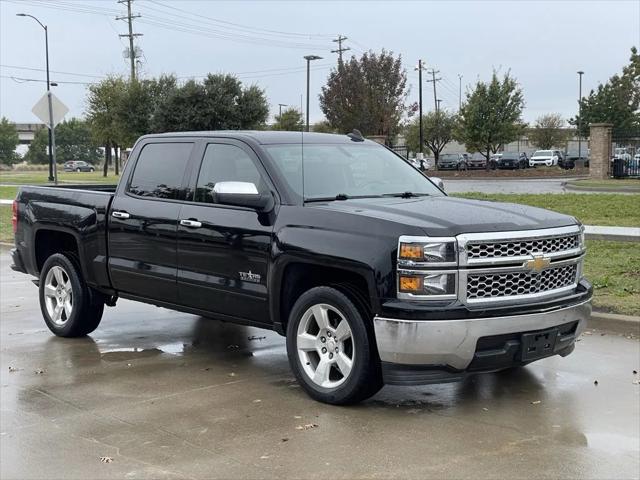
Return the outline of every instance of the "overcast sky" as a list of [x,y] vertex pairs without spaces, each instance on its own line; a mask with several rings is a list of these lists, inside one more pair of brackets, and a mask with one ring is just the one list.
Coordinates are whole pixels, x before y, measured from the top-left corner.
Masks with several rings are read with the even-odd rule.
[[[494,68],[504,73],[509,69],[522,85],[526,102],[524,118],[530,122],[543,113],[557,112],[568,118],[576,113],[578,90],[577,70],[584,70],[583,90],[584,94],[620,70],[628,61],[631,45],[640,46],[640,0],[620,1],[540,1],[322,2],[134,0],[133,12],[142,16],[134,22],[134,31],[144,34],[136,40],[144,55],[139,75],[147,78],[170,72],[180,77],[201,76],[209,72],[237,73],[245,83],[255,83],[265,89],[273,115],[282,103],[299,107],[305,91],[304,55],[315,54],[325,58],[312,63],[310,121],[322,119],[317,97],[331,67],[336,64],[335,43],[330,40],[340,34],[347,36],[345,56],[384,48],[402,56],[411,90],[410,102],[418,99],[417,60],[422,57],[428,68],[439,69],[437,87],[444,108],[455,110],[458,105],[458,74],[462,75],[463,88],[479,79],[488,80]],[[92,82],[107,74],[128,74],[129,66],[122,54],[127,42],[117,35],[126,32],[126,22],[114,20],[116,15],[126,9],[115,0],[0,0],[0,114],[18,122],[37,122],[30,110],[45,91],[45,83],[25,79],[45,80],[44,31],[31,19],[14,16],[21,11],[35,16],[49,28],[50,68],[52,80],[61,82],[53,91],[71,109],[68,117],[84,115],[86,84],[65,82]],[[434,109],[432,83],[424,82],[424,110]]]

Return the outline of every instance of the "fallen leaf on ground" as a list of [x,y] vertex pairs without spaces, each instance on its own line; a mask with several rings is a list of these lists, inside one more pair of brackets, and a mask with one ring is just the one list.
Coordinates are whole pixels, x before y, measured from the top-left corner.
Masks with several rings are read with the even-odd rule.
[[8,368],[10,373],[18,371],[18,368],[17,368],[10,366]]
[[633,370],[633,374],[636,375],[638,372],[635,370]]
[[590,331],[586,331],[582,333],[585,335],[592,335],[592,332]]
[[484,411],[488,411],[489,409],[485,407],[484,406],[482,410]]
[[298,415],[295,415],[294,418],[297,419],[302,419],[302,416]]
[[253,399],[253,403],[261,403],[261,399],[255,399],[254,401]]
[[594,382],[595,387],[596,386],[598,385],[598,381],[596,379]]
[[40,374],[44,374],[46,372],[42,369],[38,369],[33,372],[38,375]]
[[236,373],[232,372],[228,374],[228,376],[233,377],[237,376],[236,375]]
[[239,346],[234,344],[230,345],[229,346],[228,344],[227,349],[236,350],[234,349],[239,349]]
[[260,341],[267,338],[266,336],[251,336],[247,338],[249,341],[253,341],[257,340]]
[[283,443],[289,441],[289,438],[282,438],[281,440]]
[[535,400],[537,401],[532,401],[531,404],[536,405],[541,403],[541,401],[539,400]]
[[101,463],[112,463],[114,458],[106,456],[101,456],[100,459]]
[[309,423],[311,424],[300,425],[296,427],[295,426],[296,430],[307,430],[311,429],[319,427],[318,426],[317,424]]
[[263,455],[259,458],[262,459],[268,459],[271,457],[268,455]]

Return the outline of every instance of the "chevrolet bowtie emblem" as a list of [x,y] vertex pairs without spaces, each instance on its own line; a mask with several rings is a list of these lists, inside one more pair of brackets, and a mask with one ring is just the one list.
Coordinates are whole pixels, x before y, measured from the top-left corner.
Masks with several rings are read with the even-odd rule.
[[528,260],[525,264],[525,268],[531,271],[536,272],[540,272],[548,266],[549,266],[551,262],[549,258],[545,258],[544,256],[534,255],[532,260]]

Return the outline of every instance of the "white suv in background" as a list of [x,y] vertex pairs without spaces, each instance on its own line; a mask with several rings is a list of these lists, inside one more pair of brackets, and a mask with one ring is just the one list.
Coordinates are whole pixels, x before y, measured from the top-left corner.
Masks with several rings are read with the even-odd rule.
[[554,166],[558,165],[559,161],[562,157],[561,151],[557,150],[538,150],[530,157],[529,162],[529,167],[534,167],[539,165]]

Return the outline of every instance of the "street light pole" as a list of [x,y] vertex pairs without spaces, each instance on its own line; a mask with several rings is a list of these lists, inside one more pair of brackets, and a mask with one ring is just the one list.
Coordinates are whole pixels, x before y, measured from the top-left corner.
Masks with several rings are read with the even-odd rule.
[[582,88],[582,76],[584,73],[584,71],[578,71],[579,79],[579,97],[578,102],[579,102],[578,125],[578,160],[581,160],[581,139],[582,135],[581,128],[582,119],[581,110]]
[[46,72],[47,96],[48,100],[49,120],[49,176],[48,180],[57,184],[57,174],[55,150],[55,134],[53,122],[53,114],[52,99],[49,66],[48,37],[48,27],[40,22],[35,16],[23,13],[18,13],[17,16],[24,17],[29,17],[33,19],[44,29],[45,35]]
[[279,103],[279,117],[283,116],[282,115],[282,108],[283,106],[287,106],[287,104],[285,104]]
[[310,92],[310,62],[314,60],[318,60],[323,58],[315,55],[308,55],[303,57],[307,61],[306,86],[307,91],[306,92],[306,132],[309,132],[309,114]]

